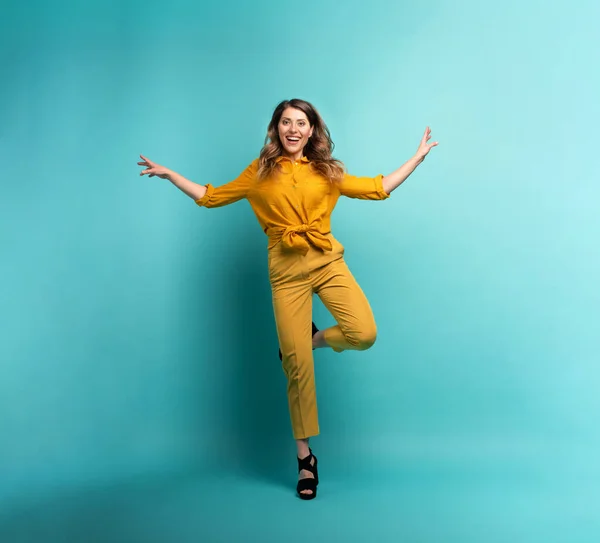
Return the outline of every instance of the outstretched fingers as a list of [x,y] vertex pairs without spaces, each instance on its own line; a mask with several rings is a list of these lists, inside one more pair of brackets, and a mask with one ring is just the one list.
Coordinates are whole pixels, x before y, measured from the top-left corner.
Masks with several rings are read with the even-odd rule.
[[426,143],[431,139],[431,131],[430,127],[426,127],[422,142],[428,146],[430,148],[437,146],[439,142],[436,141],[430,144]]
[[[148,169],[146,169],[140,172],[140,176],[142,176],[146,174],[150,174],[151,170],[156,165],[149,159],[140,154],[140,156],[143,160],[143,161],[136,163],[140,166],[144,166]],[[151,178],[154,175],[150,175]]]

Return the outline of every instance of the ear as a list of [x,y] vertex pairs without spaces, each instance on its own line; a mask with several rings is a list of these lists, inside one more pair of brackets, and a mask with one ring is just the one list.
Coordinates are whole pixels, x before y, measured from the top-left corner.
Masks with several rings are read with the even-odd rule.
[[310,138],[312,136],[314,129],[312,126],[310,132],[308,136]]

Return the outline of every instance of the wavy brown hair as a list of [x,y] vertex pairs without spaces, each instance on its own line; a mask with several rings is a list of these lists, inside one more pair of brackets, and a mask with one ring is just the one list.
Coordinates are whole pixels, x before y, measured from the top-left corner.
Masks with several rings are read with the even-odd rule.
[[313,169],[331,182],[340,181],[344,174],[344,164],[332,156],[334,145],[328,128],[314,106],[308,102],[300,99],[283,100],[275,109],[268,127],[264,145],[259,156],[259,168],[257,174],[259,180],[269,177],[278,167],[277,158],[282,155],[284,148],[279,137],[278,127],[282,114],[286,108],[291,107],[304,112],[313,131],[312,135],[304,148],[303,153],[311,162]]

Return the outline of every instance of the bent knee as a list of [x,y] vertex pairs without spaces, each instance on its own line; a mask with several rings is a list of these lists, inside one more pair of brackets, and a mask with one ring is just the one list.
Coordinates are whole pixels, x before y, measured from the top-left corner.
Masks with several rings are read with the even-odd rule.
[[371,328],[362,330],[361,332],[352,334],[352,337],[347,338],[348,342],[352,345],[355,350],[366,350],[372,347],[376,341],[377,335],[377,331],[375,327]]

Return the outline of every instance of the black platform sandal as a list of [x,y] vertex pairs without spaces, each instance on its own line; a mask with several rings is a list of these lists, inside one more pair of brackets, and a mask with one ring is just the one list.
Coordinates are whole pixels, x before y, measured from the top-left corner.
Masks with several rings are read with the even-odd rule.
[[[314,336],[319,330],[316,326],[314,322],[312,322],[312,336]],[[281,362],[282,360],[282,353],[280,348],[279,350],[279,358]]]
[[[297,486],[297,492],[300,498],[304,500],[310,500],[315,498],[317,493],[317,485],[319,484],[318,471],[318,464],[317,457],[312,454],[312,451],[309,447],[309,455],[303,459],[297,458],[298,462],[298,474],[303,470],[311,472],[314,476],[314,478],[307,477],[299,480]],[[302,493],[303,490],[308,490],[312,492],[311,494]],[[314,465],[311,465],[311,459],[314,458]]]

